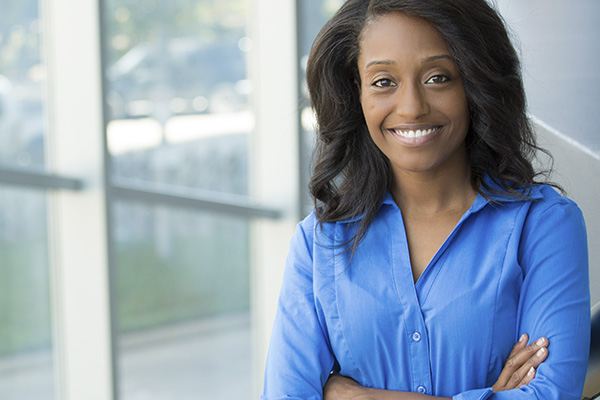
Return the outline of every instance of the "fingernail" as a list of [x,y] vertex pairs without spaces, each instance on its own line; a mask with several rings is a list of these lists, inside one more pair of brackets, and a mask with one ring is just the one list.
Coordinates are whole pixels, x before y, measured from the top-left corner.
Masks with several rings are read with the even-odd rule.
[[532,367],[531,367],[527,374],[528,376],[532,376],[535,372],[535,369]]
[[543,356],[545,353],[546,349],[542,347],[543,348],[541,348],[537,351],[536,355],[539,357]]
[[545,343],[545,338],[541,338],[537,340],[536,343],[539,346],[543,346]]
[[527,336],[526,334],[522,334],[519,340],[519,342],[523,342],[526,338]]

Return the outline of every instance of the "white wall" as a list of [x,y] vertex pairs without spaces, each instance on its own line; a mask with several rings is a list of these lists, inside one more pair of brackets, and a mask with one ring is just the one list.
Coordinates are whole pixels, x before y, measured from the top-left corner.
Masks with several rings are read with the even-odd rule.
[[563,186],[570,198],[577,202],[583,212],[587,225],[590,262],[590,281],[592,305],[600,302],[600,170],[600,155],[595,153],[554,129],[543,122],[534,118],[539,144],[551,152],[554,158],[554,169],[553,180]]

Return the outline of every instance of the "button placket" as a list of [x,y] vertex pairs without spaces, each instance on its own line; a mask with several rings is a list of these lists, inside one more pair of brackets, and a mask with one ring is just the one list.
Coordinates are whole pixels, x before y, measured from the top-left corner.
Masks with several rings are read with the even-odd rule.
[[415,361],[413,365],[413,390],[418,393],[425,394],[431,394],[429,387],[430,387],[431,383],[429,356],[427,343],[428,341],[425,325],[415,321],[416,322],[408,332],[409,341],[410,341],[411,356]]

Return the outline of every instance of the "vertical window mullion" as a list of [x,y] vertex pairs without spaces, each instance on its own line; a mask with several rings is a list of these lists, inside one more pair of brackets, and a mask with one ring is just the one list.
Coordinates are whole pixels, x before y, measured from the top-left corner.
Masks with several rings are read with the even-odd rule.
[[46,55],[49,75],[50,139],[47,148],[50,173],[81,178],[84,182],[84,189],[78,192],[59,190],[51,194],[50,237],[54,312],[60,400],[108,400],[113,398],[112,365],[108,270],[103,125],[102,116],[98,4],[94,1],[46,0],[44,4],[44,24],[47,34]]
[[251,305],[253,325],[253,398],[258,398],[261,387],[267,349],[286,257],[290,240],[299,219],[299,164],[297,68],[296,7],[295,1],[265,0],[250,0],[250,35],[254,44],[249,65],[249,75],[255,86],[253,101],[257,124],[252,137],[250,172],[250,194],[255,202],[283,211],[283,217],[277,220],[256,219],[252,224],[251,237]]

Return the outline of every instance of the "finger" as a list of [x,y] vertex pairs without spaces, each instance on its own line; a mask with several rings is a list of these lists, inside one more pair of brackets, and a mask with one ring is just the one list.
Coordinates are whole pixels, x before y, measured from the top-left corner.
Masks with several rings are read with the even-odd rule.
[[536,374],[536,370],[534,367],[530,367],[530,368],[525,375],[521,381],[516,387],[517,388],[527,385],[534,379]]
[[516,355],[523,350],[526,346],[529,338],[527,334],[523,334],[517,342],[513,347],[509,355],[498,379],[497,383],[503,387],[509,382],[512,376],[519,366],[517,358],[515,359]]
[[522,365],[518,370],[514,372],[509,383],[508,388],[516,388],[520,387],[525,384],[529,384],[534,377],[537,367],[544,361],[545,361],[548,355],[548,349],[545,347],[539,347],[535,354],[525,361]]
[[509,358],[515,355],[515,354],[526,346],[529,338],[527,334],[523,334],[519,339],[515,345],[514,345],[508,358]]
[[[537,352],[541,349],[547,349],[549,343],[546,338],[542,337],[534,342],[518,351],[511,357],[507,360],[507,364],[509,364],[509,359],[512,366],[514,371],[518,369],[525,363],[529,360],[534,358]],[[538,367],[535,364],[534,367]]]
[[544,357],[541,358],[535,354],[541,349],[546,349],[548,345],[548,340],[545,338],[541,338],[525,347],[519,346],[520,342],[512,348],[514,349],[518,349],[509,356],[498,380],[499,384],[513,388],[516,386],[527,373],[531,367],[537,368],[538,365],[544,360],[548,353],[539,355]]

